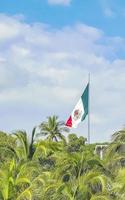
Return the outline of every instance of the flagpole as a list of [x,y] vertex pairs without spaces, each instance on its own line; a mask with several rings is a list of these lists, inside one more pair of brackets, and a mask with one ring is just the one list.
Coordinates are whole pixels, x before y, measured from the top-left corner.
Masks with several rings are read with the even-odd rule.
[[88,88],[89,86],[88,95],[88,144],[90,144],[90,72],[88,75]]

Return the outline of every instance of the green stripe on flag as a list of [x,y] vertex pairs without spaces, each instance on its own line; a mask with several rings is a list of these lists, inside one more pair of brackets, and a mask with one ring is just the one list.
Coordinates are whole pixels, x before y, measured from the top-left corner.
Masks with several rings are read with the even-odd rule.
[[88,113],[88,108],[89,104],[88,106],[89,100],[89,83],[88,83],[81,97],[84,109],[84,114],[82,118],[82,122],[83,121]]

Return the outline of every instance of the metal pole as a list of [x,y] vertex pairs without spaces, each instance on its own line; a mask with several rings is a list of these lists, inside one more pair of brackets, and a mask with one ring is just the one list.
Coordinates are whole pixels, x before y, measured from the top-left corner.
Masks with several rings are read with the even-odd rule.
[[90,74],[89,72],[88,79],[88,144],[90,144]]

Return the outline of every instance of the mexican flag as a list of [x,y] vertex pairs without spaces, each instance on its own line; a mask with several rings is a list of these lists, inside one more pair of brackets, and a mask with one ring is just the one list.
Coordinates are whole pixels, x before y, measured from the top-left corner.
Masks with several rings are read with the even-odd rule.
[[65,126],[66,125],[68,127],[73,128],[71,127],[75,128],[77,127],[79,123],[85,119],[88,113],[88,109],[89,95],[89,83],[88,83],[82,95],[74,108],[70,116],[66,122]]

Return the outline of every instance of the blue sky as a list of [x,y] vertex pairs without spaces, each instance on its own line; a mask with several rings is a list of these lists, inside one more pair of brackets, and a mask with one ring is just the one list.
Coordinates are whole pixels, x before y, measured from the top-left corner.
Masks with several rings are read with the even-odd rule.
[[18,15],[20,14],[24,16],[26,21],[30,23],[35,22],[39,22],[46,23],[54,27],[61,27],[65,25],[73,25],[73,24],[78,22],[82,22],[88,25],[96,27],[102,29],[107,34],[113,36],[124,36],[125,34],[125,28],[124,30],[125,22],[125,2],[122,0],[116,1],[118,0],[71,0],[71,2],[67,5],[63,4],[63,0],[62,3],[51,3],[51,4],[46,0],[23,0],[19,1],[15,0],[4,0],[6,1],[0,0],[0,12],[12,15]]
[[[125,113],[124,101],[125,97],[125,30],[125,2],[121,0],[66,0],[9,0],[4,1],[0,0],[0,104],[1,124],[0,129],[9,132],[19,128],[23,128],[30,132],[33,126],[38,124],[42,121],[46,119],[47,116],[55,114],[65,121],[68,117],[83,91],[87,83],[88,77],[88,73],[91,73],[91,142],[108,141],[113,132],[123,128],[125,121],[124,113]],[[70,131],[87,137],[87,119],[76,129]]]

